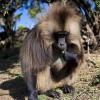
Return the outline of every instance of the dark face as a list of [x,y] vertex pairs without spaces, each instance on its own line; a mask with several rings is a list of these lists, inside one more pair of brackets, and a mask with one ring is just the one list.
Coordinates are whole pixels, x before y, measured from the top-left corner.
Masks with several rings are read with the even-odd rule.
[[66,49],[67,47],[66,41],[67,33],[68,32],[64,32],[60,31],[61,32],[58,32],[54,34],[55,42],[53,45],[54,47],[62,51]]

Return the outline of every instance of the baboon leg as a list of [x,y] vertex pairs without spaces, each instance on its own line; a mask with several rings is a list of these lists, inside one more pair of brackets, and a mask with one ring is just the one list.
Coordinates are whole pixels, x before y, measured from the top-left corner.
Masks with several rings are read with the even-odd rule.
[[64,94],[69,93],[74,93],[75,92],[75,88],[72,88],[74,87],[67,85],[65,85],[59,88],[63,91]]
[[37,76],[34,74],[35,75],[28,73],[27,78],[26,76],[27,80],[28,92],[28,100],[38,100],[38,95],[37,97],[38,94],[36,88],[36,82]]
[[50,97],[55,98],[60,98],[60,93],[56,92],[58,91],[51,90],[49,90],[44,93],[44,94]]

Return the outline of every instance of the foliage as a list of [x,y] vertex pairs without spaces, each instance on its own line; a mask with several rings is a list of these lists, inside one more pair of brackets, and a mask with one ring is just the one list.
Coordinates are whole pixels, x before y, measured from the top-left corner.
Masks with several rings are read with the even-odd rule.
[[92,10],[92,13],[95,14],[100,14],[100,0],[96,0],[95,2],[97,7],[95,8],[97,9]]
[[23,13],[19,14],[18,14],[14,16],[15,21],[16,20],[20,20],[20,18],[22,14]]
[[43,95],[40,95],[38,96],[39,100],[46,100],[47,98],[47,96],[42,94]]
[[[16,24],[17,20],[20,20],[20,18],[22,14],[22,13],[15,15],[14,13],[21,8],[23,9],[27,9],[29,12],[31,18],[35,18],[37,14],[37,13],[41,12],[42,8],[41,10],[40,3],[40,1],[32,0],[7,0],[9,1],[5,0],[0,0],[0,28],[1,28],[9,34],[7,35],[11,34],[11,31],[15,28],[13,28]],[[1,19],[2,20],[4,24],[1,23]]]
[[100,74],[96,76],[95,76],[92,81],[92,85],[95,85],[100,84]]
[[38,7],[39,8],[34,8],[29,10],[29,13],[31,18],[35,18],[37,14],[38,13],[42,11],[42,8]]
[[0,3],[0,17],[3,17],[7,14],[9,14],[9,11],[13,11],[13,9],[15,13],[15,9],[16,10],[20,8],[25,6],[24,5],[28,6],[27,5],[28,0],[1,0]]
[[18,30],[22,30],[26,28],[25,26],[20,26],[19,25]]
[[20,16],[23,14],[17,14],[15,17],[14,13],[20,8],[23,8],[27,6],[28,0],[7,0],[9,1],[5,0],[1,0],[0,3],[0,18],[3,22],[4,23],[3,25],[0,21],[0,26],[2,29],[3,30],[7,33],[9,38],[12,38],[13,32],[12,34],[13,28],[15,25],[18,19],[20,19]]
[[95,2],[98,8],[100,9],[100,0],[96,0]]
[[[8,37],[7,37],[10,42],[11,40],[11,45],[13,42],[14,38],[13,38],[16,32],[12,32],[15,31],[16,23],[19,19],[20,21],[20,18],[22,14],[23,13],[20,13],[16,15],[15,14],[16,11],[21,9],[26,9],[28,10],[31,17],[34,18],[35,18],[36,14],[40,12],[42,10],[39,5],[41,5],[37,2],[35,1],[37,0],[0,0],[0,29],[1,33],[2,31],[6,32],[6,33]],[[19,27],[20,31],[21,30],[25,27],[20,26],[22,27]]]

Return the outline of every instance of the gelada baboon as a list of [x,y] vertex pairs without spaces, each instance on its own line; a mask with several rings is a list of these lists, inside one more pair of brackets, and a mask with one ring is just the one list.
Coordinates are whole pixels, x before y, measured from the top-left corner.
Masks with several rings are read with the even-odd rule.
[[57,2],[51,5],[49,10],[47,14],[42,17],[39,22],[27,35],[23,43],[20,56],[21,58],[21,66],[24,78],[27,84],[28,88],[28,100],[38,100],[37,94],[41,92],[45,93],[50,96],[55,97],[59,97],[59,93],[53,90],[58,87],[60,87],[65,93],[68,92],[73,92],[74,88],[70,86],[72,82],[72,80],[75,80],[75,74],[82,63],[83,59],[83,51],[82,47],[80,31],[81,21],[81,16],[79,11],[73,2],[68,1],[64,4],[63,2]]

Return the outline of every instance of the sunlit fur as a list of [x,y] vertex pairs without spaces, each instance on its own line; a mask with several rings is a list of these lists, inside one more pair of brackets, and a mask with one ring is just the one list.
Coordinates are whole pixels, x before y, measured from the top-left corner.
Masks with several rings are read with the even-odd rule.
[[[73,79],[75,80],[75,71],[77,74],[77,71],[83,60],[83,51],[82,47],[80,31],[81,21],[81,17],[80,13],[74,3],[68,0],[65,5],[61,2],[57,2],[51,5],[49,10],[47,14],[42,17],[39,22],[27,35],[24,41],[22,46],[20,55],[21,61],[22,70],[25,80],[28,81],[27,76],[30,73],[34,73],[34,71],[37,75],[37,90],[42,91],[44,91],[56,88],[66,84],[70,84],[69,85],[72,83]],[[76,48],[75,46],[74,51],[76,51],[79,55],[80,58],[79,59],[78,66],[72,67],[73,68],[68,68],[69,66],[61,59],[57,50],[53,51],[52,47],[52,43],[56,42],[55,41],[52,35],[59,31],[65,31],[69,33],[68,37],[67,38],[68,51],[74,50],[70,46],[70,44],[75,44]],[[51,71],[52,67],[56,72],[56,70],[58,71],[62,69],[61,73],[58,74],[57,79],[53,78]],[[68,74],[65,76],[63,76],[65,72],[65,70]]]

